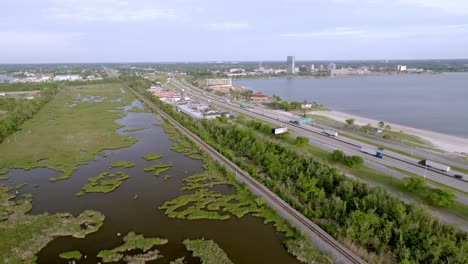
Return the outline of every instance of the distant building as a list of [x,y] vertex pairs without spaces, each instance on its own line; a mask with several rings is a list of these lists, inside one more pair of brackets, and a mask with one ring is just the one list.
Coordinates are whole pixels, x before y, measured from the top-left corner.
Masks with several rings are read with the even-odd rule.
[[257,93],[253,94],[250,98],[251,101],[256,102],[265,102],[269,100],[269,97],[268,96],[264,94],[259,92],[260,93]]
[[396,68],[397,71],[406,71],[407,70],[407,66],[405,65],[397,65]]
[[77,75],[56,75],[53,80],[56,81],[74,81],[81,80],[82,78],[81,76]]
[[341,68],[343,69],[339,69],[331,70],[330,73],[332,76],[347,75],[363,75],[370,74],[370,72],[368,70],[347,68]]
[[169,90],[162,90],[154,93],[154,95],[162,101],[165,102],[167,101],[176,102],[180,100],[181,100],[181,95],[180,95]]
[[299,68],[299,72],[306,72],[310,71],[306,65],[301,65]]
[[232,79],[206,79],[205,81],[205,85],[206,87],[217,86],[224,86],[231,87],[232,85]]
[[332,71],[336,70],[336,64],[332,63],[331,63],[327,65],[327,69],[328,71]]
[[295,57],[293,56],[287,56],[287,73],[290,74],[294,74],[295,72]]

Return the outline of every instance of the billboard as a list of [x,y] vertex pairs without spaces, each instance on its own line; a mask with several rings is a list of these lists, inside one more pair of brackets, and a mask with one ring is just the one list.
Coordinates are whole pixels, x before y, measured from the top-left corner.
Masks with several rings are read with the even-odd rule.
[[279,134],[286,133],[288,131],[287,127],[283,127],[279,128],[273,128],[272,131],[273,134]]
[[312,104],[301,104],[301,109],[307,109],[312,108]]

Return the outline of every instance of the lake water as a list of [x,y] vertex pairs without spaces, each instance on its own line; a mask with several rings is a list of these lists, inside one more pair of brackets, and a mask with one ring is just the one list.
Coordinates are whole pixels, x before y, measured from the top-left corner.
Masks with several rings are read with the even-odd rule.
[[324,105],[331,109],[374,119],[447,134],[468,138],[468,73],[442,73],[444,74],[404,75],[386,75],[321,78],[300,77],[288,78],[246,79],[234,80],[235,85],[240,85],[257,92],[262,92],[269,95],[276,95],[288,100],[316,102]]
[[[184,192],[180,191],[184,178],[204,171],[201,161],[191,159],[182,154],[169,150],[173,143],[161,127],[153,125],[160,123],[152,113],[131,113],[116,122],[126,126],[117,130],[117,132],[137,138],[138,142],[128,148],[106,151],[107,157],[98,156],[87,164],[78,167],[69,179],[51,183],[48,178],[52,176],[56,177],[62,174],[42,167],[26,171],[17,169],[10,171],[7,175],[12,181],[6,182],[10,187],[25,182],[29,184],[20,190],[20,195],[27,193],[33,194],[33,208],[30,214],[69,212],[75,216],[87,209],[97,210],[105,215],[104,225],[96,232],[81,239],[70,237],[60,237],[54,240],[39,252],[37,264],[68,263],[68,261],[58,258],[59,254],[68,251],[79,250],[88,258],[77,263],[98,264],[97,253],[103,249],[112,249],[122,244],[122,238],[130,231],[149,237],[168,238],[169,244],[156,247],[164,257],[155,263],[166,263],[180,257],[185,257],[186,263],[200,263],[199,259],[192,256],[182,243],[183,239],[212,239],[223,249],[234,263],[298,263],[292,255],[288,254],[282,243],[284,236],[276,231],[271,224],[263,224],[263,219],[248,215],[241,218],[232,217],[226,221],[212,220],[192,220],[170,219],[158,207],[168,200],[174,199]],[[114,191],[110,193],[87,193],[80,197],[74,196],[90,178],[107,171],[113,172],[122,171],[131,176]],[[152,172],[144,172],[143,168],[162,162],[165,163],[170,161],[174,166],[166,173],[158,177],[154,176]],[[109,169],[110,164],[117,161],[128,161],[136,163],[136,167]],[[146,161],[140,156],[151,152],[162,153],[164,157],[155,161]],[[227,186],[216,186],[216,190],[225,193],[235,192],[234,188]],[[122,132],[132,128],[144,128],[144,130],[129,132]],[[172,175],[168,181],[164,180],[165,174]],[[137,193],[138,199],[132,199]],[[134,104],[142,105],[135,100]],[[35,184],[40,185],[34,189]],[[121,237],[116,236],[121,233]]]
[[9,81],[13,80],[16,78],[12,77],[2,74],[0,74],[0,81],[4,80]]

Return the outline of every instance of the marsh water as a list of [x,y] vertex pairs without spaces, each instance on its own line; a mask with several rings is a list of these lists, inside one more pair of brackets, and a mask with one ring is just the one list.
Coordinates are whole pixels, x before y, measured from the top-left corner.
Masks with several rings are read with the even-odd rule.
[[[103,226],[95,233],[90,234],[85,238],[60,237],[48,244],[38,255],[38,263],[68,263],[68,261],[57,257],[60,253],[77,250],[88,257],[78,263],[98,263],[97,253],[103,249],[112,249],[123,244],[122,238],[130,231],[149,237],[168,238],[169,244],[156,247],[164,257],[148,263],[167,263],[180,257],[185,257],[186,263],[200,263],[199,259],[192,256],[182,243],[183,239],[212,239],[223,249],[234,263],[297,263],[294,257],[288,254],[282,243],[285,237],[276,231],[271,224],[263,224],[263,219],[248,215],[238,219],[233,216],[226,221],[212,220],[191,220],[169,219],[158,207],[168,200],[175,198],[181,194],[182,180],[188,176],[203,172],[202,163],[170,150],[172,143],[162,127],[155,125],[161,122],[153,113],[137,113],[129,112],[127,116],[115,122],[126,126],[116,132],[138,138],[137,142],[129,148],[105,151],[108,157],[98,156],[87,164],[79,166],[69,179],[55,182],[48,181],[51,176],[59,176],[60,173],[44,168],[39,168],[26,171],[22,170],[11,170],[7,176],[12,180],[7,182],[11,187],[26,182],[27,186],[19,190],[20,194],[33,193],[33,208],[30,214],[69,212],[76,216],[88,208],[102,212],[106,218]],[[81,198],[75,195],[90,178],[107,171],[111,172],[122,171],[131,176],[112,193],[86,193]],[[158,163],[171,161],[174,167],[160,176],[154,176],[152,172],[143,172],[144,167]],[[132,168],[109,168],[110,164],[117,161],[129,161],[137,164]],[[146,161],[140,156],[152,152],[161,153],[165,157],[155,161]],[[228,186],[218,186],[215,190],[225,193],[235,192],[233,188]],[[144,130],[129,132],[123,131],[134,128],[144,128]],[[164,180],[164,175],[172,175],[168,181]],[[142,106],[138,101],[134,101],[133,105]],[[138,198],[134,199],[135,194]]]

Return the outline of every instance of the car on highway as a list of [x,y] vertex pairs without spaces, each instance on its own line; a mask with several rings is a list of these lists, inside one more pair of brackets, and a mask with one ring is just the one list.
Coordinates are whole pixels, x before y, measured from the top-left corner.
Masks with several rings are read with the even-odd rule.
[[454,177],[458,179],[463,179],[463,175],[457,174],[455,174]]
[[299,122],[294,120],[290,120],[289,122],[296,125],[299,125]]

